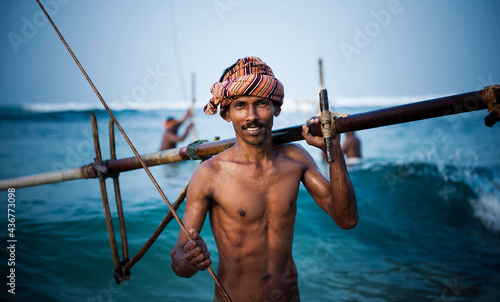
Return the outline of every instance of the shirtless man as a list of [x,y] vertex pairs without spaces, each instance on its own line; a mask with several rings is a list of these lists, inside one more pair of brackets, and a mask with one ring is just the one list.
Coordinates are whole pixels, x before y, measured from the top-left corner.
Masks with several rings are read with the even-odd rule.
[[354,132],[348,132],[346,133],[345,134],[345,138],[344,142],[342,146],[342,149],[345,154],[347,158],[347,165],[353,165],[360,164],[362,161],[361,148],[361,143],[359,139],[355,134]]
[[188,118],[192,116],[192,109],[191,107],[180,121],[172,117],[167,119],[165,122],[165,126],[166,128],[163,136],[162,141],[160,148],[160,151],[170,149],[176,148],[177,143],[182,142],[187,136],[189,132],[193,126],[193,123],[190,123],[186,129],[184,134],[180,136],[178,135],[178,131],[180,127]]
[[[218,277],[232,301],[300,301],[299,295],[297,270],[292,255],[292,247],[299,186],[301,181],[318,205],[342,228],[349,229],[356,226],[358,219],[356,199],[345,164],[338,136],[334,141],[334,153],[336,162],[329,164],[331,183],[319,170],[314,160],[304,148],[295,144],[274,145],[271,141],[271,132],[274,117],[279,115],[283,97],[283,86],[274,76],[270,68],[257,57],[249,57],[240,60],[234,65],[227,69],[220,82],[214,84],[211,90],[214,96],[205,108],[205,113],[214,114],[217,110],[217,105],[221,104],[221,115],[227,122],[231,121],[236,135],[236,142],[233,147],[207,160],[196,169],[189,184],[183,221],[193,240],[189,240],[182,231],[171,253],[173,270],[180,277],[190,277],[211,265],[210,254],[204,241],[199,234],[208,213],[219,255]],[[308,144],[323,149],[324,141],[322,137],[312,136],[304,124],[302,133]],[[224,295],[217,287],[213,301],[221,301]],[[311,118],[310,123],[319,123],[319,117]]]

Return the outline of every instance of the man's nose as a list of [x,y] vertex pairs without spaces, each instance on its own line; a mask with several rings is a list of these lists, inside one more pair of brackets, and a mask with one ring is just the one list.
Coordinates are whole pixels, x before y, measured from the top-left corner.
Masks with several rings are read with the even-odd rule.
[[259,119],[256,106],[250,105],[247,111],[246,121],[254,121]]

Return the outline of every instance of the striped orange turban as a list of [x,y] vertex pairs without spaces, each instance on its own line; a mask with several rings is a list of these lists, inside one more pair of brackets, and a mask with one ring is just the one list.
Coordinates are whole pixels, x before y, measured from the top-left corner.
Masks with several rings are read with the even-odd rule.
[[277,79],[269,66],[258,57],[247,57],[237,61],[235,64],[227,69],[220,81],[213,84],[210,89],[213,96],[204,107],[204,112],[209,115],[217,114],[217,107],[220,103],[221,108],[227,106],[237,97],[246,95],[249,96],[256,96],[266,98],[272,101],[278,106],[283,105],[284,88],[281,82]]

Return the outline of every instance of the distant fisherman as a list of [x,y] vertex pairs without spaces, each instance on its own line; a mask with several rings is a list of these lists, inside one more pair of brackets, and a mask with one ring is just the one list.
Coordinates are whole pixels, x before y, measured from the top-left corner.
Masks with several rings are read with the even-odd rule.
[[193,127],[193,123],[191,122],[186,129],[185,133],[181,136],[178,135],[178,131],[180,127],[188,118],[192,116],[193,112],[191,107],[186,113],[184,117],[180,120],[178,120],[173,117],[168,117],[164,124],[165,130],[160,148],[160,151],[170,149],[176,148],[178,142],[182,142],[187,136],[189,132]]
[[[222,118],[233,125],[236,137],[236,145],[201,164],[194,173],[189,183],[183,222],[191,235],[192,241],[181,231],[176,245],[171,252],[173,270],[180,277],[190,277],[211,265],[211,259],[205,242],[199,235],[208,213],[219,256],[218,277],[231,299],[238,302],[274,300],[285,301],[300,301],[297,270],[292,255],[293,236],[300,182],[302,182],[315,201],[341,228],[348,229],[355,227],[358,221],[357,203],[340,144],[340,136],[333,138],[335,162],[329,164],[331,183],[322,173],[309,153],[298,144],[275,145],[271,142],[271,134],[274,118],[280,114],[284,93],[283,85],[274,75],[270,67],[256,57],[246,57],[225,70],[219,82],[212,85],[211,90],[213,96],[204,109],[207,114],[216,114],[219,105]],[[308,144],[324,150],[324,137],[310,135],[308,125],[303,125],[302,133]],[[220,289],[216,288],[214,301],[221,301],[223,295]],[[316,125],[320,122],[318,117],[313,117],[309,122]]]
[[345,138],[344,142],[342,146],[342,149],[345,154],[347,158],[346,161],[347,165],[356,165],[362,163],[361,145],[361,141],[360,140],[355,134],[355,132],[348,132],[346,133],[345,134]]

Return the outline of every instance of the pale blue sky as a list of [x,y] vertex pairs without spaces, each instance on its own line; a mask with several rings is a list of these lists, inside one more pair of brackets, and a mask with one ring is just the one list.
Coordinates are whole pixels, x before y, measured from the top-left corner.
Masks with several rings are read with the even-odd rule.
[[[259,56],[272,67],[276,75],[285,84],[285,98],[316,99],[319,85],[318,58],[323,58],[325,83],[331,97],[397,97],[453,94],[475,90],[486,84],[500,83],[500,64],[498,31],[500,27],[500,1],[433,0],[307,1],[195,0],[191,1],[71,0],[42,0],[62,33],[107,102],[130,102],[163,102],[175,103],[191,97],[191,73],[196,72],[196,97],[203,103],[210,97],[209,88],[220,76],[222,70],[239,58],[250,55]],[[43,17],[35,0],[0,0],[0,15],[1,104],[13,104],[34,102],[51,103],[57,102],[99,103],[97,98],[54,31]]]

